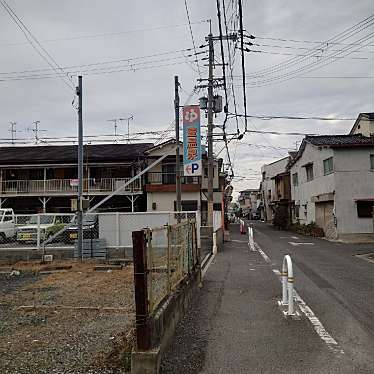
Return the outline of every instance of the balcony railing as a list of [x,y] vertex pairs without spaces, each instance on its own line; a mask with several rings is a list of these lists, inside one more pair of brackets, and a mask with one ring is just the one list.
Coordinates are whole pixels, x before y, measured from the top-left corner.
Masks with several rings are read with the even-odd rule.
[[[72,194],[77,193],[78,186],[77,183],[77,179],[48,179],[46,180],[25,180],[3,181],[0,186],[0,193],[3,195],[16,195],[39,194],[61,194],[59,193],[67,194],[71,193]],[[83,190],[85,193],[106,192],[111,192],[121,187],[124,183],[128,182],[131,178],[105,178],[97,179],[91,178],[83,180]],[[124,191],[129,192],[137,192],[142,190],[141,178],[138,178],[129,185],[125,187]]]
[[[148,172],[148,179],[147,183],[150,184],[176,184],[176,174],[174,173],[152,172]],[[200,178],[196,176],[195,177],[191,176],[182,176],[181,174],[181,184],[200,184]]]

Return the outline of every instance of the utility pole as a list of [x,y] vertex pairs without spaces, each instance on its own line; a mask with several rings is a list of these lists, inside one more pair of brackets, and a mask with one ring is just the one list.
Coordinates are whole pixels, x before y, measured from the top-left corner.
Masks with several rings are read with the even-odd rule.
[[82,221],[83,217],[82,206],[83,180],[83,128],[82,105],[82,76],[78,76],[78,86],[76,89],[76,93],[79,99],[78,116],[78,191],[77,224],[77,242],[78,258],[81,259],[83,258],[83,238]]
[[207,226],[213,226],[213,169],[214,166],[213,161],[213,99],[214,101],[213,92],[214,79],[213,76],[214,52],[213,40],[213,36],[211,33],[208,35],[209,55],[209,61],[208,84],[208,127],[207,131],[208,149],[208,207]]
[[15,128],[17,124],[17,122],[10,122],[11,128],[9,131],[11,132],[12,145],[14,145],[14,142],[16,135],[17,130]]
[[[180,165],[179,132],[179,118],[180,108],[179,89],[179,85],[178,76],[174,76],[175,88],[175,98],[174,102],[175,112],[175,127],[176,145],[177,143],[176,152],[176,208],[177,212],[181,212],[181,184]],[[178,214],[177,220],[178,224],[181,220],[180,214]]]

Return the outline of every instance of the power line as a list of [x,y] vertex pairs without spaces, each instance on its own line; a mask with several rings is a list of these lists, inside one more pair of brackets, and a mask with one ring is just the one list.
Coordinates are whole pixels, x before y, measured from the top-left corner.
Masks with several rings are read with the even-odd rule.
[[[118,63],[123,63],[125,62],[131,64],[129,65],[134,65],[147,63],[147,61],[143,62],[131,63],[133,61],[141,60],[145,60],[150,58],[157,57],[190,51],[192,51],[192,48],[181,49],[177,50],[169,51],[153,54],[128,58],[116,59],[105,61],[101,61],[87,64],[75,65],[66,66],[62,68],[63,71],[75,69],[92,67],[104,65],[108,65]],[[42,72],[55,71],[55,69],[45,68],[41,68],[43,69],[38,69],[18,71],[4,72],[0,72],[0,75],[25,74],[26,73],[37,73]],[[177,57],[170,57],[169,59],[181,58],[187,56],[179,56]],[[149,61],[154,63],[155,61]],[[81,69],[76,71],[82,71]],[[161,60],[156,60],[157,61]]]
[[[234,109],[236,115],[237,113],[237,108],[235,91],[233,83],[233,75],[234,59],[235,55],[232,59],[231,53],[229,40],[227,40],[228,59],[229,61],[229,69],[231,81],[231,90],[233,97]],[[224,13],[224,18],[225,30],[227,36],[228,34],[227,16],[226,13],[225,0],[222,0],[222,2]],[[237,130],[239,133],[239,130],[238,117],[235,117]],[[234,54],[235,52],[235,46],[234,44]]]
[[[301,50],[303,50],[310,51],[310,47],[301,47],[285,45],[264,44],[253,43],[250,44],[257,47],[267,47],[281,49]],[[374,51],[359,51],[355,53],[374,53]],[[332,52],[336,52],[341,50],[335,49],[328,49]],[[326,48],[318,48],[316,49],[323,52]],[[355,46],[353,45],[351,44],[351,46]]]
[[[275,81],[280,82],[284,82],[297,77],[297,74],[308,73],[316,70],[333,63],[340,58],[338,54],[346,52],[348,53],[344,56],[347,56],[354,52],[354,51],[349,52],[348,51],[343,51],[334,55],[330,55],[314,63],[305,66],[294,71],[277,77]],[[259,83],[262,86],[266,86],[268,82],[271,84],[275,80],[265,80]],[[370,39],[374,37],[374,32],[361,39],[363,41]]]
[[[357,24],[353,26],[338,34],[324,43],[318,48],[318,47],[311,49],[309,53],[305,56],[299,57],[294,57],[283,62],[260,70],[249,75],[249,76],[254,77],[260,77],[268,75],[277,73],[279,71],[287,69],[294,65],[299,64],[307,60],[309,57],[323,48],[324,51],[328,50],[330,43],[338,41],[344,41],[361,32],[372,25],[374,16],[370,16],[365,19]],[[344,52],[344,49],[340,50]]]
[[[284,73],[271,78],[265,78],[251,85],[254,87],[262,87],[266,86],[275,82],[284,82],[297,77],[297,74],[306,73],[310,72],[330,64],[334,62],[341,57],[340,54],[347,52],[345,55],[346,57],[355,51],[349,51],[350,47],[346,47],[339,52],[327,55],[314,62],[308,64],[295,70],[292,70],[287,73]],[[366,41],[374,37],[374,32],[373,32],[363,37],[358,41]]]
[[[265,37],[257,36],[256,34],[256,39],[267,40],[279,41],[286,42],[300,43],[319,44],[319,45],[323,44],[330,45],[328,44],[335,45],[353,45],[360,46],[360,44],[358,43],[347,43],[337,42],[317,41],[304,40],[290,39],[281,38],[269,37]],[[374,44],[368,46],[374,46]]]
[[[247,48],[243,49],[247,52],[251,52],[255,53],[266,54],[278,55],[287,56],[307,57],[311,57],[320,58],[323,56],[321,54],[317,55],[303,54],[292,53],[284,52],[277,52],[261,50],[252,50]],[[374,59],[373,57],[354,57],[342,56],[340,57],[336,57],[336,59],[343,59],[362,60],[369,60]],[[352,51],[351,53],[360,52],[358,51]],[[334,50],[340,52],[343,50]]]
[[[247,115],[248,118],[253,118],[267,120],[283,119],[294,120],[310,120],[331,121],[353,121],[357,119],[355,118],[349,118],[329,117],[309,116],[288,116],[266,115]],[[243,117],[246,115],[241,114],[236,115],[239,117]],[[234,115],[233,113],[230,114]]]
[[247,110],[246,91],[245,62],[244,51],[243,22],[242,0],[238,0],[239,14],[240,33],[241,53],[241,59],[242,73],[243,95],[243,99],[245,118],[244,116],[245,124],[245,132],[247,129]]
[[[163,64],[153,65],[141,67],[123,68],[112,68],[112,67],[105,69],[101,69],[101,71],[96,71],[92,72],[89,71],[85,73],[86,76],[93,75],[100,75],[116,73],[123,72],[135,72],[139,70],[146,70],[159,68],[178,65],[187,63],[184,61],[178,62]],[[0,82],[24,80],[52,79],[61,77],[61,75],[47,74],[42,75],[33,75],[17,76],[8,78],[4,78],[0,79]]]
[[[191,37],[194,51],[196,55],[196,47],[194,38],[191,24],[189,12],[187,2],[187,0],[184,0],[185,7],[186,11],[187,18],[189,26],[190,32]],[[196,63],[199,76],[201,79],[201,76],[200,67],[197,59],[196,58]]]
[[[51,66],[54,71],[63,73],[62,69],[56,61],[51,55],[41,44],[15,13],[12,9],[6,2],[5,0],[0,0],[0,2],[3,7],[8,14],[16,24],[19,28],[35,51],[40,55],[49,66]],[[72,82],[71,78],[67,77],[69,81],[65,80],[63,76],[60,76],[65,85],[67,85],[71,90],[75,91],[75,87],[73,82]],[[44,53],[44,54],[38,49],[40,48]],[[36,42],[37,46],[34,44]]]
[[[51,39],[45,39],[40,42],[47,43],[63,41],[70,41],[86,39],[91,39],[105,37],[117,36],[126,34],[142,32],[149,31],[154,31],[173,28],[177,28],[190,25],[187,23],[179,24],[159,26],[130,30],[115,32],[111,32],[96,34],[77,36],[70,37],[66,37]],[[5,46],[15,46],[29,44],[22,42],[17,42],[15,43],[0,43],[0,45]],[[191,22],[191,25],[195,25],[205,23],[208,21],[206,20],[201,20],[199,21]]]

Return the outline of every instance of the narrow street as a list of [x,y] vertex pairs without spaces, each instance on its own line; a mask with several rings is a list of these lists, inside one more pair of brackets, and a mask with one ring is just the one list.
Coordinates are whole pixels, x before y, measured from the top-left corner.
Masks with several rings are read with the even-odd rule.
[[357,257],[356,255],[374,252],[374,246],[369,244],[363,245],[338,243],[291,233],[291,232],[275,230],[272,225],[251,221],[255,229],[255,240],[258,244],[269,257],[276,268],[280,269],[284,254],[290,254],[294,265],[295,283],[295,288],[321,321],[329,333],[337,340],[348,356],[354,357],[363,363],[367,363],[374,370],[374,297],[374,264]]
[[[373,325],[369,315],[374,311],[371,288],[374,278],[374,264],[353,257],[354,253],[368,252],[368,248],[363,246],[349,246],[319,240],[299,237],[287,232],[276,231],[266,224],[255,223],[255,240],[270,259],[266,261],[259,251],[249,251],[246,235],[240,235],[238,225],[232,225],[230,242],[225,243],[224,250],[217,255],[209,268],[203,281],[204,285],[189,312],[178,326],[175,338],[163,360],[162,373],[316,373],[372,373],[374,369],[374,342]],[[281,261],[285,253],[290,253],[294,261],[296,290],[320,320],[326,330],[338,343],[338,349],[333,350],[320,337],[311,321],[303,313],[300,320],[285,319],[276,302],[281,298],[281,284],[273,270],[281,268]],[[293,246],[289,241],[314,244]]]

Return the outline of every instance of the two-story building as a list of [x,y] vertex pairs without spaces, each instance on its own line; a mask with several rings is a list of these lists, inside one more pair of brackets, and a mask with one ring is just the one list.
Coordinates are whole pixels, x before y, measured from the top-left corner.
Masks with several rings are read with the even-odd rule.
[[243,216],[249,218],[247,219],[252,219],[259,216],[258,211],[259,205],[261,198],[261,192],[257,189],[245,189],[247,190],[240,191],[239,194],[238,199],[239,205],[242,210],[242,214]]
[[[147,211],[176,211],[176,141],[177,140],[173,139],[148,149],[145,153],[149,164],[161,156],[166,154],[168,155],[162,162],[151,169],[147,174],[145,190],[147,195]],[[207,152],[203,152],[203,176],[183,176],[183,146],[180,142],[181,186],[181,200],[182,210],[187,211],[201,211],[202,224],[205,225],[207,217],[208,174]],[[213,182],[213,198],[214,198],[213,211],[223,212],[227,174],[223,170],[223,159],[214,159]]]
[[262,217],[265,221],[270,222],[273,220],[276,210],[277,205],[282,201],[289,198],[286,184],[288,176],[287,166],[288,166],[290,160],[290,156],[288,156],[269,164],[263,165],[261,169],[262,177],[261,186],[263,217]]
[[[297,155],[290,165],[291,181],[291,192],[294,203],[293,218],[301,223],[309,223],[314,222],[324,230],[325,236],[329,238],[352,239],[367,237],[374,237],[373,222],[374,192],[374,137],[368,137],[361,134],[354,134],[355,128],[352,135],[343,135],[308,136],[303,140]],[[356,121],[356,129],[360,121]]]
[[[71,212],[71,200],[77,196],[78,183],[77,176],[77,145],[67,145],[45,146],[35,145],[31,146],[0,147],[0,207],[9,207],[14,209],[16,213],[55,212]],[[146,166],[146,158],[144,152],[154,145],[150,143],[140,143],[138,144],[100,144],[84,146],[84,175],[83,188],[84,196],[90,199],[90,204],[93,205],[117,189]],[[143,196],[143,190],[144,178],[140,178],[128,186],[119,194],[103,205],[103,208],[123,211],[146,210],[146,200]]]

